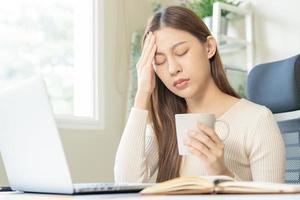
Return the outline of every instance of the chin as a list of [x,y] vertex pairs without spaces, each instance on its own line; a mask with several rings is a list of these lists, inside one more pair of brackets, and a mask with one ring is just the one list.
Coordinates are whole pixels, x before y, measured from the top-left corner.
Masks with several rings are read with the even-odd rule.
[[174,94],[180,97],[185,99],[194,97],[196,93],[195,91],[190,90],[190,88],[187,88],[181,91],[172,91]]

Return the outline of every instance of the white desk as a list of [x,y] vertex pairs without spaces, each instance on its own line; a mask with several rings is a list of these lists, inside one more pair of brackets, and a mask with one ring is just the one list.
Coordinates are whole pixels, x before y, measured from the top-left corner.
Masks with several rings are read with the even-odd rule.
[[219,194],[215,195],[179,195],[157,196],[142,196],[138,194],[118,194],[96,195],[58,195],[38,194],[22,193],[4,192],[0,192],[0,200],[95,200],[99,199],[116,200],[180,200],[184,199],[195,200],[242,200],[284,200],[282,199],[290,200],[300,200],[300,194],[289,194],[267,195],[223,195]]

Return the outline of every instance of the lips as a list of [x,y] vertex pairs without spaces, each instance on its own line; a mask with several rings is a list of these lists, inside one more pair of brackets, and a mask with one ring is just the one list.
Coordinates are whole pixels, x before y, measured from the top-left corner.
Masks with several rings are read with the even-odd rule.
[[183,89],[187,86],[189,79],[179,79],[173,83],[173,86],[177,88],[178,89]]

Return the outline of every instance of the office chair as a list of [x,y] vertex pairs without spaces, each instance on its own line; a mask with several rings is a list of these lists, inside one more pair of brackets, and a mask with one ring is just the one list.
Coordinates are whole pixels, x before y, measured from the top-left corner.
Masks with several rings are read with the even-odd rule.
[[274,113],[284,140],[286,149],[286,160],[285,183],[291,183],[300,184],[300,54],[290,58],[274,62],[257,65],[249,72],[247,80],[247,98],[251,101],[266,106]]

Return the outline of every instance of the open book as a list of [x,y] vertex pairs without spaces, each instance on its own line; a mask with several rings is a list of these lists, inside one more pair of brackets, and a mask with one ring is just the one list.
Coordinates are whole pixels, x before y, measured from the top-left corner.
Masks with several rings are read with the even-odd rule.
[[256,182],[236,181],[232,178],[227,176],[196,176],[194,177],[181,177],[162,182],[146,188],[139,193],[144,194],[197,194],[220,193],[229,193],[242,194],[277,193],[300,193],[300,185],[284,184],[278,183]]

